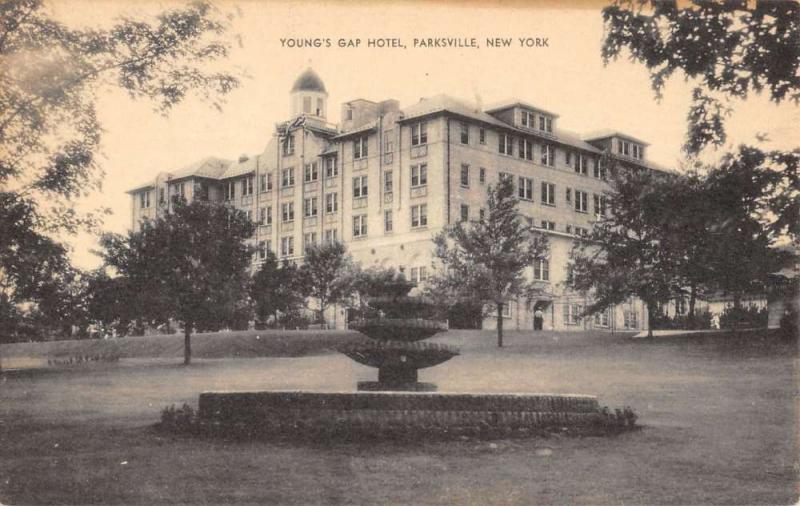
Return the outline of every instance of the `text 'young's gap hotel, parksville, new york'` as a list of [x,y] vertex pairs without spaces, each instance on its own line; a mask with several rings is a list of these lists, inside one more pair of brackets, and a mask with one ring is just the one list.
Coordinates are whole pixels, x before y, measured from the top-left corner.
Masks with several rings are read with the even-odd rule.
[[[246,212],[257,225],[252,241],[257,250],[252,263],[255,270],[270,249],[280,258],[302,261],[304,247],[323,241],[340,240],[363,266],[395,267],[413,282],[424,283],[431,270],[434,235],[455,221],[479,219],[485,211],[487,186],[506,176],[513,178],[523,215],[550,236],[550,259],[537,262],[529,272],[545,289],[539,300],[516,300],[507,305],[505,329],[532,329],[535,310],[544,313],[544,329],[561,330],[599,329],[636,331],[647,327],[647,313],[641,301],[633,299],[601,314],[581,317],[586,298],[565,288],[570,250],[576,237],[587,235],[596,216],[605,211],[604,192],[609,188],[599,160],[605,151],[622,164],[652,170],[664,170],[645,159],[646,142],[613,130],[582,136],[558,128],[558,115],[517,99],[484,109],[444,95],[432,96],[402,110],[396,100],[373,101],[358,99],[342,104],[340,125],[327,122],[328,93],[321,78],[310,68],[298,77],[290,93],[290,119],[277,125],[263,152],[233,162],[211,156],[179,170],[162,172],[153,180],[132,190],[132,226],[135,231],[141,222],[168,211],[172,196],[226,202]],[[325,315],[330,326],[346,327],[346,308],[334,307]],[[493,317],[484,319],[484,329],[496,325]]]

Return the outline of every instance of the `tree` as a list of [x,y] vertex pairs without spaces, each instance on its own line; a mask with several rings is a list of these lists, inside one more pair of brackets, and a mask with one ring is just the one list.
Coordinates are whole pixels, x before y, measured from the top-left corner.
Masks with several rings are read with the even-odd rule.
[[793,1],[760,1],[754,2],[693,0],[680,6],[676,2],[656,0],[617,0],[603,10],[605,29],[602,54],[605,63],[618,58],[626,48],[632,60],[645,65],[649,71],[653,90],[660,97],[668,79],[677,71],[682,71],[686,78],[696,81],[692,94],[692,103],[688,118],[688,132],[684,149],[690,154],[698,154],[707,144],[722,145],[726,139],[724,119],[730,112],[729,99],[746,99],[751,92],[768,91],[770,99],[777,103],[790,100],[796,103],[800,100],[800,30],[800,4]]
[[137,290],[133,296],[140,301],[139,306],[151,319],[171,318],[181,323],[184,330],[184,363],[188,365],[191,360],[191,334],[193,329],[219,328],[221,322],[233,321],[241,301],[246,298],[249,266],[252,258],[250,249],[244,242],[253,234],[254,226],[243,212],[220,204],[196,201],[187,204],[175,198],[173,211],[152,221],[144,222],[141,231],[129,233],[127,237],[116,235],[105,235],[102,240],[106,265],[115,269],[120,276],[127,278],[129,287]]
[[343,244],[337,241],[309,247],[306,251],[301,273],[307,285],[306,294],[316,299],[319,305],[319,321],[325,324],[324,312],[329,305],[339,302],[348,296],[350,292],[350,279],[348,275],[348,267],[352,262]]
[[63,242],[68,235],[84,229],[95,232],[105,211],[81,212],[76,202],[101,185],[102,171],[98,158],[102,129],[97,117],[96,103],[99,93],[112,88],[124,89],[132,98],[151,99],[162,115],[194,93],[219,107],[219,99],[239,85],[238,77],[211,66],[228,55],[230,44],[223,39],[231,19],[204,1],[163,12],[152,20],[121,19],[108,28],[71,28],[50,17],[43,0],[6,0],[0,4],[0,113],[0,281],[10,302],[26,296],[36,299],[32,287],[68,268],[67,248]]
[[[709,233],[711,240],[706,261],[711,274],[710,284],[715,289],[733,296],[735,309],[739,309],[741,297],[748,293],[766,293],[768,286],[772,283],[771,274],[781,269],[791,259],[791,255],[776,248],[776,238],[759,218],[761,204],[772,183],[773,171],[759,171],[768,155],[757,149],[741,146],[738,153],[726,155],[720,164],[707,170],[703,199],[712,211]],[[794,205],[796,222],[798,205],[795,200]]]
[[[363,270],[359,264],[353,264],[349,275],[350,279],[351,294],[353,305],[357,305],[360,317],[369,319],[371,311],[378,312],[379,310],[371,306],[370,302],[389,300],[394,301],[407,298],[408,293],[414,288],[415,284],[406,279],[404,275],[393,268],[371,267]],[[405,306],[412,307],[410,303]]]
[[305,299],[304,293],[305,289],[297,266],[286,259],[279,263],[274,253],[268,249],[266,259],[250,282],[250,297],[254,305],[257,322],[261,325],[265,325],[271,316],[273,318],[273,322],[276,326],[280,319],[280,314],[289,314],[304,305]]
[[485,219],[467,223],[459,223],[444,230],[435,237],[436,258],[442,266],[429,281],[429,290],[432,296],[440,299],[446,297],[480,301],[485,304],[491,304],[496,308],[498,348],[503,346],[503,307],[513,298],[520,296],[530,296],[541,289],[537,284],[529,282],[525,274],[526,269],[531,268],[535,260],[546,258],[549,250],[547,236],[525,223],[517,207],[518,202],[515,196],[513,182],[510,178],[503,178],[494,186],[490,186],[487,191],[487,214]]
[[[584,310],[588,314],[597,312],[636,296],[646,303],[649,320],[652,321],[660,304],[668,300],[675,291],[677,277],[675,253],[667,247],[670,227],[675,224],[673,209],[666,205],[672,180],[669,175],[647,170],[623,170],[608,160],[611,190],[607,194],[608,212],[596,222],[588,239],[576,243],[573,249],[568,284],[580,292],[591,292],[593,302]],[[648,325],[648,336],[652,337],[652,327]]]

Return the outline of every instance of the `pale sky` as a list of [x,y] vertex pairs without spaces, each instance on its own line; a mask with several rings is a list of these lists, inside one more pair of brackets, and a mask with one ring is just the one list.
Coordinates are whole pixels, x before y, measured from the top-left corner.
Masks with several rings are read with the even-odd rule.
[[[124,191],[153,178],[160,171],[177,169],[209,155],[233,159],[244,153],[251,155],[263,151],[277,124],[289,115],[289,91],[295,78],[310,64],[324,81],[329,94],[328,121],[338,122],[341,103],[358,97],[373,100],[397,99],[404,108],[427,96],[444,93],[473,102],[479,97],[485,106],[509,98],[517,98],[558,114],[558,126],[582,134],[610,127],[649,142],[647,158],[667,167],[676,167],[681,158],[680,148],[685,132],[691,86],[678,77],[668,83],[662,102],[656,102],[645,68],[622,59],[604,68],[600,52],[603,28],[600,9],[453,6],[404,2],[379,4],[248,2],[224,1],[221,6],[242,11],[234,26],[242,38],[242,47],[236,47],[228,64],[249,74],[239,89],[230,94],[221,113],[194,99],[180,106],[166,119],[153,112],[150,102],[129,100],[125,94],[114,89],[100,94],[99,117],[105,131],[102,144],[105,175],[103,190],[88,201],[93,206],[110,206],[114,214],[106,219],[105,230],[124,233],[130,225],[130,198]],[[773,142],[766,147],[794,148],[800,116],[798,106],[788,103],[777,106],[756,95],[745,103],[736,101],[734,115],[727,124],[730,143],[755,142],[756,133],[767,132]],[[130,3],[107,1],[60,2],[52,6],[53,14],[70,24],[103,24],[121,14],[136,16],[155,12],[170,4],[164,2]],[[412,38],[455,37],[477,38],[480,49],[434,48],[411,48]],[[99,266],[99,259],[88,251],[96,245],[92,238],[82,237],[75,241],[74,260],[83,268]],[[334,47],[291,49],[281,47],[280,38],[330,38]],[[364,47],[368,38],[401,38],[407,49],[381,49]],[[548,38],[549,47],[519,48],[518,37]],[[486,37],[513,37],[511,48],[486,48]],[[338,48],[339,38],[362,39],[360,48]]]

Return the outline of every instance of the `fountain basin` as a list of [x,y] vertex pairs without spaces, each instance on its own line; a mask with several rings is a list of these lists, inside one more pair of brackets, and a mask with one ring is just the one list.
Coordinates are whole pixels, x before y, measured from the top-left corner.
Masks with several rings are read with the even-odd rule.
[[442,322],[420,319],[377,318],[371,319],[359,320],[349,325],[349,328],[360,332],[373,339],[414,342],[426,339],[438,333],[448,330],[447,325]]

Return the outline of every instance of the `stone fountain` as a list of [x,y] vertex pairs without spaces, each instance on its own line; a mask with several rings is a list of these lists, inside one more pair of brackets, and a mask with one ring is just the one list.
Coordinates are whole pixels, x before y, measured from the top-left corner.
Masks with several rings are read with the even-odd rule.
[[349,327],[365,335],[370,339],[344,345],[338,350],[353,360],[367,366],[378,368],[378,381],[358,381],[357,388],[361,391],[436,391],[436,384],[418,382],[418,370],[440,364],[459,354],[456,348],[444,345],[419,342],[447,329],[446,323],[431,320],[380,317],[358,320]]

